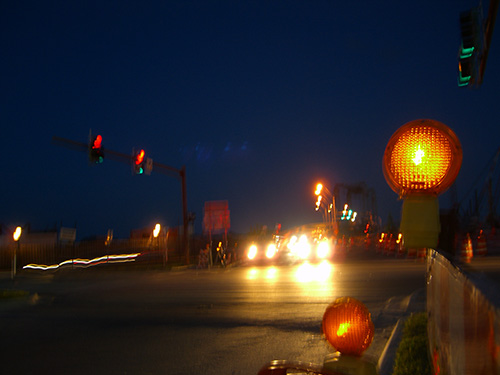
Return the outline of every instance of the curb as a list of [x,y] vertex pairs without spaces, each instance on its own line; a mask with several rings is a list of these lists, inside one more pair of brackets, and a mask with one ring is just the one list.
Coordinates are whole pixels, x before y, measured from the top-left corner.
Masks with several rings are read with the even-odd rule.
[[426,295],[426,291],[424,287],[415,291],[403,300],[407,305],[405,311],[405,316],[399,319],[398,320],[379,358],[377,365],[377,370],[379,375],[391,375],[392,373],[396,352],[402,337],[402,333],[405,321],[410,314],[421,311],[425,311]]
[[405,319],[404,318],[400,318],[397,323],[393,330],[389,339],[381,355],[377,364],[377,371],[379,375],[388,375],[392,374],[393,365],[397,348],[402,337],[402,333]]

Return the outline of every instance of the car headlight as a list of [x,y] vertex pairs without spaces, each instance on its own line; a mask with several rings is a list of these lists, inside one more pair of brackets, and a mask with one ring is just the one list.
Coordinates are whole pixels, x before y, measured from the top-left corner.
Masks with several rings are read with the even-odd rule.
[[250,246],[247,256],[249,257],[247,258],[251,260],[255,258],[257,254],[257,250],[258,250],[256,245],[254,244]]
[[322,241],[318,243],[316,253],[317,253],[317,257],[321,259],[324,259],[328,257],[330,253],[330,244],[326,241]]
[[266,257],[269,259],[273,258],[277,251],[276,245],[272,243],[268,245],[266,252]]
[[309,258],[311,249],[307,239],[307,236],[303,235],[302,235],[299,240],[297,244],[296,243],[297,249],[296,247],[297,254],[301,259],[305,259]]

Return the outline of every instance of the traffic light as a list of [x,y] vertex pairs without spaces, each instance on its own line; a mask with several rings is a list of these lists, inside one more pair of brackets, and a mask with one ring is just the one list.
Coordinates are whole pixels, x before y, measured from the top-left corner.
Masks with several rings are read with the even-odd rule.
[[383,159],[383,172],[388,184],[403,200],[403,205],[400,229],[403,234],[404,245],[408,248],[436,248],[440,230],[439,211],[437,196],[449,188],[455,180],[461,167],[462,157],[462,149],[458,138],[452,130],[444,124],[435,120],[421,119],[407,123],[397,130],[390,139],[386,148]]
[[481,18],[480,19],[481,11],[477,8],[473,8],[473,9],[460,13],[459,19],[460,27],[460,35],[461,39],[458,57],[458,87],[464,87],[469,86],[475,83],[477,74],[479,68],[483,42],[482,39],[483,34]]
[[98,135],[90,139],[91,140],[89,146],[89,159],[91,162],[99,164],[103,162],[104,156],[104,154],[102,144],[102,135]]
[[137,174],[143,174],[144,172],[144,160],[145,152],[142,148],[140,151],[134,153],[133,158],[133,163],[134,173]]

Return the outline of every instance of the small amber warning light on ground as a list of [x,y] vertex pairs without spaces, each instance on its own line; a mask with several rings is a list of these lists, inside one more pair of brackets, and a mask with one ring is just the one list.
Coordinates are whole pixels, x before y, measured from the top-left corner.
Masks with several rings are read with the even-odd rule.
[[390,187],[402,197],[416,194],[437,195],[448,189],[457,177],[462,161],[462,148],[457,136],[449,127],[439,121],[428,119],[419,119],[407,123],[397,130],[390,139],[385,151],[383,161],[383,169],[384,175]]
[[370,313],[363,303],[351,297],[343,297],[337,299],[331,304],[327,308],[324,314],[322,323],[323,331],[328,342],[338,351],[344,355],[360,356],[370,345],[373,339],[374,331],[374,327]]

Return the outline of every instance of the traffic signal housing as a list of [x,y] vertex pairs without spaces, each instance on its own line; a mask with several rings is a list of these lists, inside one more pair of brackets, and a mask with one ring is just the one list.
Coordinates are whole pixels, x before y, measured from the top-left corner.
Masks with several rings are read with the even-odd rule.
[[142,149],[138,151],[133,153],[133,169],[135,174],[142,174],[144,173],[145,151]]
[[99,164],[103,162],[104,158],[104,151],[102,145],[102,138],[101,134],[96,136],[92,137],[89,144],[89,160],[93,163]]
[[460,29],[460,44],[458,56],[458,87],[465,87],[473,85],[479,79],[478,74],[480,62],[482,54],[483,44],[483,38],[484,34],[481,19],[481,13],[479,8],[473,8],[473,9],[460,13],[459,19]]

